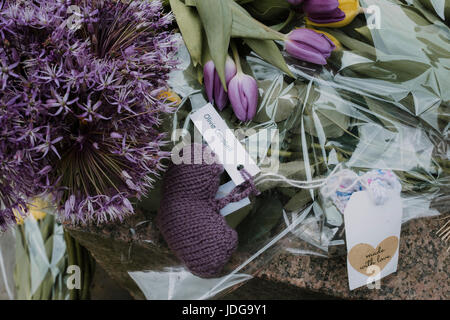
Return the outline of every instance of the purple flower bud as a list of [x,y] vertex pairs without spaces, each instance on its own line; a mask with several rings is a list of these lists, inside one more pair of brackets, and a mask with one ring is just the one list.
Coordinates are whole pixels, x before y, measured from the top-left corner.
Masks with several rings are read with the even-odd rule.
[[329,38],[322,34],[310,29],[300,28],[301,29],[296,29],[289,33],[285,42],[285,50],[292,56],[298,59],[321,65],[325,65],[327,63],[326,59],[330,57],[331,53],[335,48],[334,43]]
[[239,72],[231,80],[228,87],[228,95],[230,99],[234,112],[237,118],[242,121],[249,121],[255,116],[257,108],[258,102],[258,88],[256,80],[252,77],[243,73]]
[[[204,83],[208,99],[212,104],[216,104],[219,110],[223,110],[226,105],[228,101],[228,97],[224,89],[217,72],[213,61],[208,61],[204,67]],[[236,73],[236,66],[233,60],[229,57],[227,57],[225,68],[225,78],[227,86]]]
[[331,23],[340,21],[344,19],[346,15],[343,11],[339,9],[339,0],[307,0],[303,6],[303,10],[307,15],[308,19],[316,23]]

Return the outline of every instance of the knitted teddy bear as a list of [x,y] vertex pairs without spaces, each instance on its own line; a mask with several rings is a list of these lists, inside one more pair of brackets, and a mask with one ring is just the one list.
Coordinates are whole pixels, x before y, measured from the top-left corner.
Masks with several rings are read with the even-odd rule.
[[224,170],[223,166],[219,163],[216,156],[207,146],[200,144],[193,144],[182,149],[183,159],[187,159],[189,163],[174,164],[170,165],[165,175],[163,183],[162,199],[156,222],[169,247],[194,275],[207,278],[218,276],[237,247],[238,239],[236,231],[229,227],[219,210],[231,202],[238,201],[254,192],[253,182],[247,181],[237,187],[226,197],[221,199],[214,199],[219,188],[220,176]]

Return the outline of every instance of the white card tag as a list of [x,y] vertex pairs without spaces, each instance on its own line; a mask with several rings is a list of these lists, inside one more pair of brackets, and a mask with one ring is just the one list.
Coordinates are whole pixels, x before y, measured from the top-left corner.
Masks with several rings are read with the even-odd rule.
[[229,128],[226,123],[211,104],[208,104],[191,114],[191,118],[195,126],[199,131],[214,153],[215,153],[235,184],[239,185],[245,181],[237,167],[242,165],[250,175],[254,176],[260,172],[259,168],[242,145],[237,139],[233,132]]
[[[220,210],[220,212],[222,216],[226,216],[250,204],[251,203],[248,197],[236,202],[230,203]],[[222,198],[228,195],[236,186],[234,182],[230,181],[220,186],[217,193],[215,198],[218,199]]]
[[402,213],[402,200],[399,193],[393,195],[382,205],[375,205],[371,199],[367,191],[362,191],[353,193],[346,207],[344,214],[345,228],[347,247],[347,265],[349,284],[350,290],[366,285],[370,287],[380,279],[396,271],[398,262],[399,247]]

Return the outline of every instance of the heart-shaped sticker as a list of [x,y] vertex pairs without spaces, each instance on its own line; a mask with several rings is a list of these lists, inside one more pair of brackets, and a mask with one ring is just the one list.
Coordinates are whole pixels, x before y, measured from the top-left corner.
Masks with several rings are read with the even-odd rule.
[[[352,267],[359,272],[367,276],[374,276],[380,272],[388,263],[392,258],[398,249],[399,239],[395,236],[390,236],[382,241],[375,249],[370,244],[362,243],[358,244],[352,247],[348,254],[348,259]],[[366,270],[370,267],[370,270]],[[372,266],[377,266],[378,268]]]

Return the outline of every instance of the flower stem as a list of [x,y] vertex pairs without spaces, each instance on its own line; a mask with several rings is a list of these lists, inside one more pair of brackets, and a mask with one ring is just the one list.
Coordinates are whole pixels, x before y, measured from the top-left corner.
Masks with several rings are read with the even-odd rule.
[[242,69],[240,61],[239,53],[237,49],[236,45],[233,40],[230,43],[234,59],[237,69],[237,71],[238,73],[242,73]]

